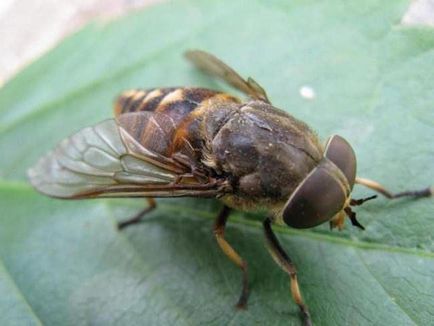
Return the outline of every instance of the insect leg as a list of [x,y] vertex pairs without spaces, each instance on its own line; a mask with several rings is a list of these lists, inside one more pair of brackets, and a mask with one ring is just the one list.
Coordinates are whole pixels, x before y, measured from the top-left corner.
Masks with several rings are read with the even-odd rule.
[[294,264],[286,253],[281,246],[273,231],[271,227],[271,222],[270,218],[266,218],[263,223],[264,230],[268,249],[272,257],[275,261],[290,277],[290,287],[293,299],[299,307],[301,312],[304,323],[304,325],[312,325],[308,308],[303,301],[300,291],[297,279],[297,273]]
[[383,186],[377,182],[369,179],[361,178],[357,177],[355,181],[356,183],[367,187],[381,194],[387,198],[392,199],[403,197],[413,197],[415,198],[430,197],[433,195],[434,187],[426,187],[428,188],[412,191],[405,191],[397,193],[393,193],[388,190]]
[[147,207],[131,218],[124,221],[118,223],[118,229],[122,229],[130,225],[134,224],[139,223],[144,216],[148,213],[155,209],[157,205],[155,199],[151,198],[146,198],[149,206]]
[[236,307],[242,309],[246,308],[249,293],[248,284],[248,279],[247,264],[245,260],[240,256],[224,238],[225,225],[230,213],[230,208],[225,205],[219,214],[216,219],[214,227],[214,233],[217,241],[220,247],[227,257],[233,261],[242,271],[242,291]]

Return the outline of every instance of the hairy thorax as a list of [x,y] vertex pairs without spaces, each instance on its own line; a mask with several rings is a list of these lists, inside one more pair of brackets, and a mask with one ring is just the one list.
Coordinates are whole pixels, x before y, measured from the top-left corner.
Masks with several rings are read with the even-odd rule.
[[203,163],[212,165],[217,173],[223,174],[231,180],[234,192],[221,198],[225,204],[236,209],[248,210],[262,207],[272,211],[278,210],[297,186],[322,158],[323,150],[316,135],[303,123],[284,112],[262,102],[253,101],[246,104],[240,104],[236,110],[231,109],[231,113],[220,119],[220,124],[210,139],[208,159]]

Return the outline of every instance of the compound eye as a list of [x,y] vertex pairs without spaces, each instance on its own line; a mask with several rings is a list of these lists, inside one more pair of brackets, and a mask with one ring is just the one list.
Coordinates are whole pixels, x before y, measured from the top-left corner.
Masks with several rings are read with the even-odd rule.
[[342,172],[346,177],[352,191],[355,181],[357,165],[356,157],[354,151],[349,143],[343,138],[337,135],[332,135],[329,139],[327,143],[324,156],[334,163]]
[[301,183],[295,190],[289,199],[283,211],[283,218],[286,224],[295,228],[310,228],[329,220],[341,210],[342,210],[347,198],[345,188],[339,177],[345,178],[335,165],[330,163],[328,159],[324,159]]

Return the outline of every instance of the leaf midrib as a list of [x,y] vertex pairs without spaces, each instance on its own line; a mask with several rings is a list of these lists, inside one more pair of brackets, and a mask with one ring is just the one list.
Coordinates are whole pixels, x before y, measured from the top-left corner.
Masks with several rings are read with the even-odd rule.
[[[366,250],[377,250],[390,253],[399,253],[434,259],[434,252],[421,250],[418,248],[409,248],[384,244],[376,242],[371,242],[360,240],[353,240],[308,230],[300,230],[276,225],[272,228],[277,232],[283,235],[299,237],[350,247]],[[214,220],[215,214],[210,212],[179,205],[160,203],[158,209],[170,212],[174,212],[179,213],[180,209],[192,216],[197,216],[205,219]],[[0,180],[0,191],[30,194],[34,192],[33,187],[24,182]],[[237,227],[249,227],[253,229],[262,229],[262,222],[256,221],[244,218],[236,214],[232,214],[229,225]],[[118,204],[120,200],[105,201],[104,204],[109,207]],[[126,202],[121,205],[128,206],[141,207],[140,203],[136,205]]]

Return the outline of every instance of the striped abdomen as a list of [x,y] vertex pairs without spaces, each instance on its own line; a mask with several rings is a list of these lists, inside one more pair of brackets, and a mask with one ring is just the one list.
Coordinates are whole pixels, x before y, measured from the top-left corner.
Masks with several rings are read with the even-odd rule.
[[[115,102],[114,111],[116,118],[123,121],[122,123],[136,140],[148,149],[152,150],[167,157],[171,157],[175,153],[182,153],[194,160],[198,160],[207,134],[218,127],[225,115],[229,114],[241,103],[238,99],[225,93],[202,88],[159,88],[147,90],[130,90],[121,94]],[[145,115],[129,118],[125,114],[134,112],[147,112]]]
[[216,100],[220,101],[239,102],[238,99],[228,94],[203,88],[190,88],[180,87],[178,88],[160,88],[144,90],[140,89],[129,90],[122,93],[117,99],[114,106],[114,113],[116,117],[122,114],[132,112],[148,111],[164,113],[174,118],[183,117],[193,111],[199,106]]

